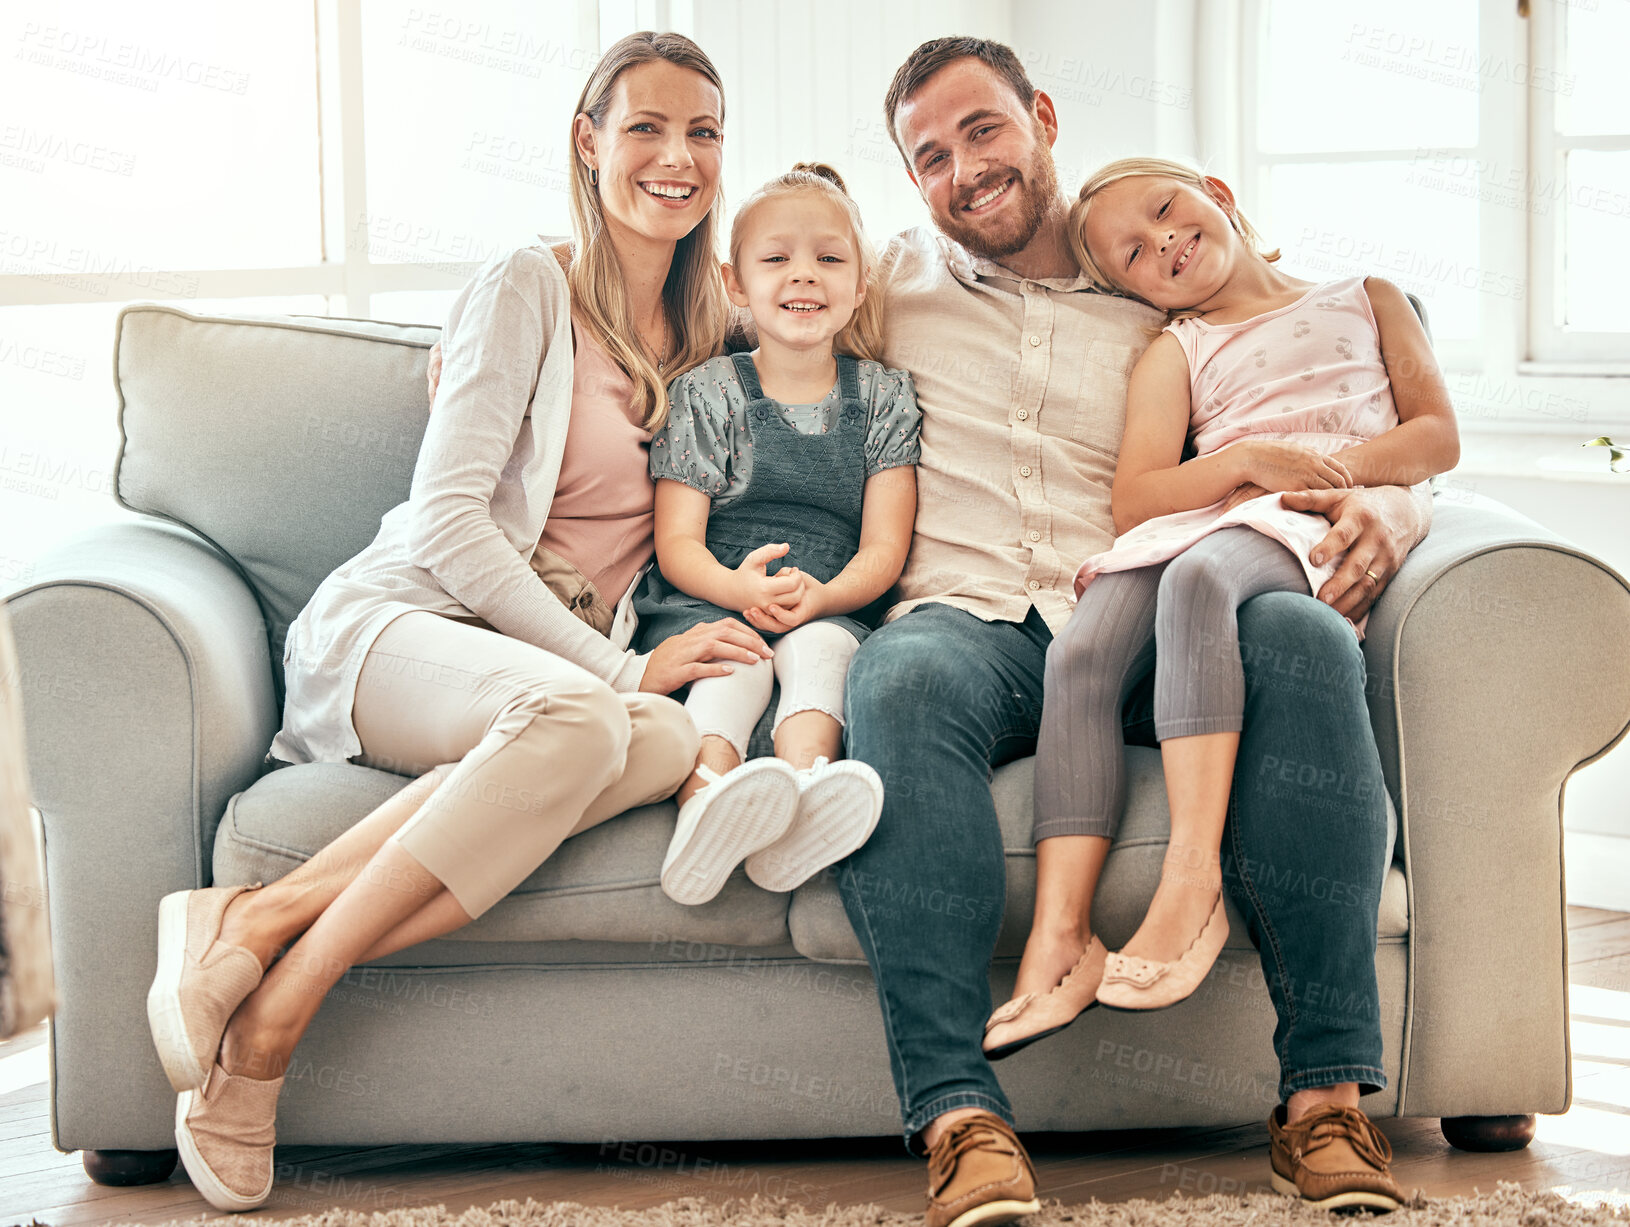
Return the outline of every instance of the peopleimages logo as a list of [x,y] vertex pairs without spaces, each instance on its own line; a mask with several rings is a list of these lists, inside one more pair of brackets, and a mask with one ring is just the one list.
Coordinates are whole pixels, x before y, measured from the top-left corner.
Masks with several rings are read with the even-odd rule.
[[24,24],[18,59],[155,92],[162,81],[193,85],[239,95],[246,94],[250,78],[248,73],[137,43],[109,38],[103,35],[30,22]]
[[1494,54],[1483,54],[1474,46],[1441,41],[1408,31],[1399,31],[1382,26],[1354,23],[1344,40],[1348,45],[1341,58],[1345,61],[1435,83],[1475,90],[1483,79],[1571,96],[1576,80],[1575,75]]
[[1309,227],[1303,229],[1292,248],[1297,265],[1333,271],[1361,268],[1368,272],[1391,276],[1406,289],[1429,297],[1436,286],[1453,286],[1493,296],[1522,300],[1526,297],[1526,282],[1512,274],[1453,259],[1437,252],[1396,246],[1377,240]]
[[197,276],[158,269],[132,260],[127,256],[84,247],[68,246],[55,240],[0,230],[0,274],[30,276],[98,295],[110,293],[112,279],[123,279],[136,288],[151,294],[187,298],[196,298],[199,289]]
[[1609,185],[1543,173],[1489,159],[1477,158],[1454,150],[1418,148],[1404,183],[1543,215],[1549,213],[1555,204],[1564,203],[1580,209],[1618,217],[1630,216],[1630,194]]
[[15,165],[36,173],[44,172],[47,163],[55,162],[86,169],[129,177],[134,173],[135,155],[102,146],[89,141],[64,136],[59,133],[30,128],[19,124],[0,125],[0,164]]

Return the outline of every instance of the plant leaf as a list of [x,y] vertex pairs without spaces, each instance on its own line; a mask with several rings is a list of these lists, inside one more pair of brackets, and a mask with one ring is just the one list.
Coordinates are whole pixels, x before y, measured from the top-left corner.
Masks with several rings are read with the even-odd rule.
[[1598,446],[1609,448],[1609,469],[1614,472],[1630,472],[1630,454],[1623,448],[1613,442],[1609,437],[1601,436],[1582,444],[1587,447]]

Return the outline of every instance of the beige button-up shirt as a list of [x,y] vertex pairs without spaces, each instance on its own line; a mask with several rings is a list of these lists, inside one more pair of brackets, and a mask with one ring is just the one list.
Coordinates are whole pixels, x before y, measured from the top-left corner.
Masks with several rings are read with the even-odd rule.
[[1057,634],[1073,609],[1073,577],[1082,560],[1112,544],[1111,485],[1125,418],[1127,381],[1134,364],[1164,324],[1164,314],[1142,304],[1096,292],[1086,277],[1032,280],[972,254],[929,227],[898,235],[880,260],[879,286],[884,295],[885,364],[912,372],[923,417],[914,539],[888,621],[927,601],[948,604],[988,620],[1022,621],[1034,606]]

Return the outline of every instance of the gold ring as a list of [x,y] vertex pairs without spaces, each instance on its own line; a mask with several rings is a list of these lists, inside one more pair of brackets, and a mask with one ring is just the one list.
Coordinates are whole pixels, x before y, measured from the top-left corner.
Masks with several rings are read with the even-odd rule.
[[1365,574],[1374,581],[1379,582],[1379,576],[1372,570],[1366,569]]

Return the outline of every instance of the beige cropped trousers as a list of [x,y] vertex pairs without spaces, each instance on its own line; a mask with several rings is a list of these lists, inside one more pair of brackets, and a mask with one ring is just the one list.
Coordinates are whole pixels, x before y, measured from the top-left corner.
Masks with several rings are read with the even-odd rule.
[[353,723],[364,751],[352,761],[415,778],[439,768],[442,782],[391,838],[448,888],[470,917],[479,916],[518,885],[566,839],[626,810],[671,796],[693,768],[700,739],[682,705],[660,695],[617,692],[591,672],[549,652],[491,630],[418,610],[398,617],[378,636],[363,663],[353,705]]

